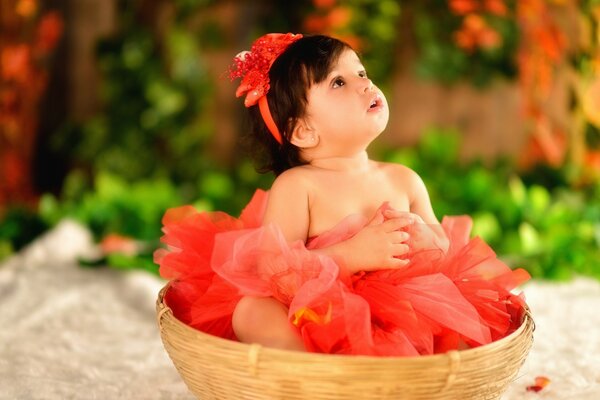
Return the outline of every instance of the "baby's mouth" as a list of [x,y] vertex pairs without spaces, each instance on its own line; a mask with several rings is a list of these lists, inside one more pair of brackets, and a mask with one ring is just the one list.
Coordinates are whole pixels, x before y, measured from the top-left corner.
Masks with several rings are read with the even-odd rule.
[[379,108],[383,105],[382,98],[381,100],[380,96],[377,96],[373,99],[372,99],[371,103],[370,103],[368,111],[374,110]]

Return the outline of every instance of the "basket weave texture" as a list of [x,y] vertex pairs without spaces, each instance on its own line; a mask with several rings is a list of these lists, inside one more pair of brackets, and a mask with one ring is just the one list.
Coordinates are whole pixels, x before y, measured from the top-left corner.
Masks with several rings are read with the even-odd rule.
[[250,345],[213,336],[192,328],[175,318],[163,299],[168,285],[159,292],[156,305],[158,323],[163,344],[174,364],[190,391],[202,400],[221,399],[239,400],[246,399],[313,399],[318,400],[371,399],[424,400],[449,399],[463,400],[478,399],[498,399],[514,379],[525,359],[533,342],[534,323],[528,311],[519,329],[504,338],[480,347],[437,355],[414,357],[381,357],[317,354],[273,349],[254,344]]

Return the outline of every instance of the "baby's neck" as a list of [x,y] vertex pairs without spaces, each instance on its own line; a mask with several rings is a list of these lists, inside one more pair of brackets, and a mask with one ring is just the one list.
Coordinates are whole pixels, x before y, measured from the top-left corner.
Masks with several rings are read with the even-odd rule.
[[352,156],[345,156],[325,157],[317,158],[310,160],[309,164],[315,168],[334,171],[347,172],[359,172],[368,169],[370,165],[370,161],[367,152],[364,151]]

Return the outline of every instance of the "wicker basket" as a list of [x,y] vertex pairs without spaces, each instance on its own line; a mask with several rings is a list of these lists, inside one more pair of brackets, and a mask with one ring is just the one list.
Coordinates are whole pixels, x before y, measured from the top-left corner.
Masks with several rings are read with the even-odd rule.
[[160,291],[157,302],[157,318],[163,343],[169,355],[190,391],[202,400],[217,399],[312,399],[318,400],[335,399],[398,399],[423,400],[446,399],[466,400],[471,399],[498,399],[515,377],[526,357],[532,344],[534,324],[529,312],[525,315],[522,325],[512,334],[498,341],[473,349],[454,351],[439,355],[412,357],[386,357],[331,355],[288,351],[263,347],[257,344],[249,345],[213,336],[191,328],[177,319],[163,301],[168,285]]

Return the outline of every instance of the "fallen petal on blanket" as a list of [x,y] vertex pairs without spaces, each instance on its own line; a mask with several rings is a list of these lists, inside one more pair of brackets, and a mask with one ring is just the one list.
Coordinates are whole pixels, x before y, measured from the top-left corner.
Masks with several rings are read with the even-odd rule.
[[528,391],[539,392],[543,389],[550,383],[550,379],[544,376],[537,376],[535,379],[535,384],[533,385],[527,386],[526,390]]

